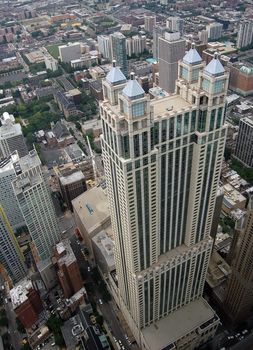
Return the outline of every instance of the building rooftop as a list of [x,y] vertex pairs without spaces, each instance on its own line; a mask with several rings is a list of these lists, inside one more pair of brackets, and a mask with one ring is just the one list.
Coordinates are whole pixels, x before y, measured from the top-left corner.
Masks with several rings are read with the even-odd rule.
[[197,64],[203,61],[202,60],[202,59],[198,52],[195,48],[191,48],[186,54],[183,58],[183,62],[191,64]]
[[14,164],[19,161],[19,156],[17,151],[14,151],[9,157],[5,158],[0,161],[0,174],[3,173],[8,172],[6,171],[14,170]]
[[74,210],[80,219],[80,220],[88,233],[91,234],[98,228],[102,225],[101,224],[110,220],[109,208],[107,196],[106,191],[100,187],[95,187],[85,192],[73,200],[72,201],[72,205]]
[[224,73],[225,71],[225,70],[223,66],[219,60],[217,56],[217,54],[215,54],[215,56],[204,69],[204,72],[210,75],[219,75]]
[[[114,242],[112,239],[112,234],[110,238],[110,232],[108,233],[108,229],[104,230],[103,230],[97,234],[92,238],[92,240],[96,245],[99,249],[105,259],[107,264],[109,268],[113,268],[115,266],[114,255]],[[111,225],[109,229],[110,230],[111,230]]]
[[61,176],[59,180],[63,186],[69,185],[78,181],[84,180],[85,178],[83,173],[80,170],[66,176]]
[[125,96],[130,98],[131,99],[140,98],[138,97],[144,96],[145,92],[141,86],[135,78],[134,80],[134,75],[135,74],[131,73],[131,78],[128,82],[127,84],[124,88],[122,92]]
[[200,298],[200,299],[194,301],[175,311],[166,317],[156,322],[152,325],[143,329],[142,334],[146,341],[149,345],[150,349],[155,350],[159,350],[164,348],[175,341],[180,337],[187,334],[191,331],[195,330],[197,327],[210,320],[214,317],[214,312],[208,304],[204,299]]
[[20,305],[24,303],[28,298],[27,295],[29,290],[33,288],[33,286],[31,280],[27,278],[26,278],[22,280],[17,284],[10,290],[10,295],[13,307],[13,309],[15,309]]
[[170,112],[175,112],[183,109],[184,108],[191,108],[192,106],[191,104],[181,97],[177,95],[173,95],[171,96],[165,97],[158,100],[151,100],[150,106],[154,108],[154,116],[161,116]]
[[64,239],[66,240],[63,240],[57,244],[56,245],[56,249],[55,247],[57,254],[61,257],[57,258],[59,257],[56,258],[58,266],[59,265],[69,265],[76,261],[76,258],[71,247],[70,243],[68,239]]
[[226,280],[228,276],[231,272],[231,268],[230,267],[217,251],[214,250],[211,256],[210,262],[209,262],[207,274],[206,279],[207,282],[211,288],[217,287],[219,285],[225,280]]
[[109,72],[106,77],[106,80],[110,83],[114,85],[120,84],[126,82],[126,78],[124,74],[122,72],[119,67],[116,67],[116,63],[114,62],[113,61],[113,66]]
[[17,174],[18,175],[27,171],[35,167],[37,167],[41,165],[41,162],[36,150],[34,149],[33,149],[25,156],[20,158],[18,162],[16,163],[15,164],[15,170]]

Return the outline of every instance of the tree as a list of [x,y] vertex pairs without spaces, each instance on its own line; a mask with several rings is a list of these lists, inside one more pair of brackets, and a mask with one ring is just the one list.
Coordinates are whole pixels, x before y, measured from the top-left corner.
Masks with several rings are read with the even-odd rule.
[[79,122],[75,122],[76,129],[77,128],[80,132],[82,129],[81,124]]
[[16,320],[17,329],[21,334],[25,334],[26,332],[26,331],[23,325],[17,317]]

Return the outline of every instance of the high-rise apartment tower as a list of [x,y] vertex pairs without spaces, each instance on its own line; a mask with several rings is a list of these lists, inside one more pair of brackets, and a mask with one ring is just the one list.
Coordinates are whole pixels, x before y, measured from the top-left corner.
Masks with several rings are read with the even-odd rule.
[[253,43],[253,21],[251,20],[246,21],[244,20],[239,26],[239,30],[238,32],[236,46],[239,48],[243,48]]
[[159,86],[165,90],[170,93],[174,93],[175,89],[175,84],[178,74],[178,61],[184,57],[185,51],[185,40],[180,37],[180,33],[178,32],[171,33],[165,32],[164,37],[160,37],[159,40]]
[[239,125],[239,129],[237,138],[236,142],[235,155],[238,159],[248,167],[253,167],[253,116],[248,116],[250,117],[245,117],[240,119]]
[[224,303],[224,310],[228,315],[232,321],[237,322],[245,321],[252,309],[253,305],[253,253],[252,255],[253,247],[253,198],[251,195],[248,205],[247,215],[241,219],[237,224],[237,243],[235,250],[234,258],[232,262],[232,273],[230,277]]
[[0,204],[0,264],[4,267],[12,281],[15,283],[25,277],[26,273],[26,268],[24,262],[24,257],[21,251],[16,238],[14,232],[4,211]]
[[211,338],[214,334],[219,322],[218,318],[202,296],[206,273],[212,247],[210,233],[224,149],[226,130],[224,123],[225,98],[228,84],[228,75],[216,56],[206,67],[196,49],[192,48],[179,64],[179,75],[176,85],[176,94],[157,100],[150,100],[131,73],[131,79],[127,82],[118,68],[114,67],[103,83],[105,99],[100,105],[103,132],[102,139],[103,157],[108,190],[108,197],[115,242],[115,261],[117,278],[110,278],[114,296],[141,348],[150,350],[167,349],[193,349]]
[[112,59],[115,60],[120,67],[123,73],[126,75],[128,74],[128,65],[127,61],[126,44],[126,38],[123,34],[119,32],[116,32],[110,35],[110,47]]
[[32,149],[27,156],[21,158],[16,165],[16,170],[17,176],[12,183],[15,195],[32,239],[32,251],[36,262],[44,260],[52,255],[54,245],[60,240],[60,231],[54,207],[50,193],[43,176],[41,163],[36,151]]

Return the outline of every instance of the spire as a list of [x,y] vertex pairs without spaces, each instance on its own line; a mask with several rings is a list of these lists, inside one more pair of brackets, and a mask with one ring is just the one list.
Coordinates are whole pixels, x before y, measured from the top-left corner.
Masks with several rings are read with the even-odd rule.
[[126,82],[126,78],[124,74],[122,72],[119,67],[116,67],[116,60],[113,60],[112,65],[112,67],[109,73],[107,74],[106,79],[108,82],[114,85],[117,85]]
[[204,72],[208,74],[209,75],[220,75],[224,73],[225,71],[225,70],[218,57],[218,53],[216,52],[215,51],[214,57],[210,62],[204,69]]
[[195,43],[193,42],[192,41],[191,48],[186,54],[183,58],[183,62],[189,64],[197,64],[202,62],[202,59],[198,52],[195,48]]
[[144,97],[145,93],[145,92],[141,86],[135,78],[135,74],[132,72],[130,75],[130,79],[125,87],[122,92],[127,97],[131,99],[135,99],[137,98]]

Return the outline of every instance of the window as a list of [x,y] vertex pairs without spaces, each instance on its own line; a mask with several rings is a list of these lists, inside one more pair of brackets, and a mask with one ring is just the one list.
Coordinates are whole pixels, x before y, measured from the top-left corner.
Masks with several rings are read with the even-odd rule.
[[187,79],[188,79],[188,69],[184,67],[182,67],[181,70],[181,74],[182,78]]
[[205,79],[203,79],[202,84],[202,89],[206,91],[209,91],[209,87],[210,83],[209,80]]
[[224,89],[224,80],[220,80],[216,81],[214,85],[214,89],[213,92],[215,93],[219,93],[223,91]]
[[132,111],[133,117],[137,117],[142,116],[145,114],[145,106],[143,102],[139,102],[141,103],[137,103],[132,106]]
[[199,69],[193,69],[192,74],[192,81],[197,81],[199,76]]
[[210,126],[209,130],[212,131],[214,130],[215,120],[216,113],[216,109],[213,109],[211,112],[210,122]]

